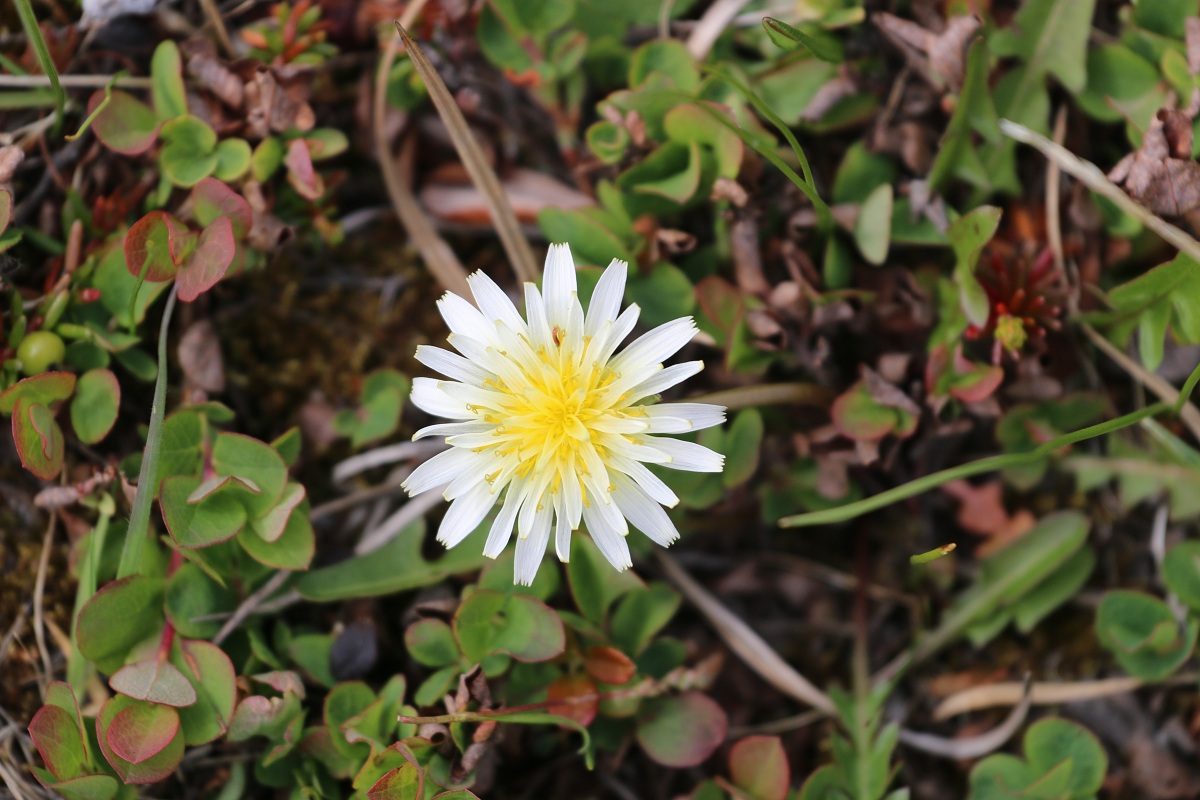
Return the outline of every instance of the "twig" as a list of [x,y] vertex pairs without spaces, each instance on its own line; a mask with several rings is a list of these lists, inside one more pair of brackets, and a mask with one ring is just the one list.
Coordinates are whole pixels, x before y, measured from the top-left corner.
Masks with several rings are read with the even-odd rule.
[[199,0],[205,14],[213,28],[217,38],[222,47],[231,59],[237,58],[233,43],[215,0]]
[[439,492],[431,491],[412,498],[374,529],[366,532],[354,550],[357,556],[377,550],[405,529],[410,523],[423,516],[444,500]]
[[[61,75],[58,80],[63,88],[83,88],[102,89],[112,83],[115,87],[141,89],[150,89],[153,79],[146,77],[99,75]],[[0,88],[42,88],[52,86],[49,77],[45,75],[0,75]]]
[[[1165,379],[1155,373],[1149,371],[1114,345],[1087,323],[1081,321],[1080,327],[1092,343],[1112,359],[1133,378],[1145,386],[1165,403],[1172,404],[1179,400],[1181,393]],[[1200,442],[1200,409],[1190,402],[1185,401],[1179,412],[1180,418],[1195,438]]]
[[[1045,191],[1045,214],[1048,243],[1052,252],[1056,269],[1061,274],[1066,274],[1066,264],[1063,250],[1060,211],[1061,169],[1056,161],[1050,160],[1048,164]],[[1065,137],[1066,123],[1066,107],[1061,105],[1055,116],[1053,135],[1055,144],[1062,145]],[[1073,314],[1077,310],[1080,287],[1076,276],[1072,277],[1068,311]]]
[[828,696],[787,663],[755,632],[746,623],[731,612],[714,596],[701,586],[670,556],[662,552],[657,552],[658,561],[669,579],[706,618],[729,647],[743,662],[781,692],[820,711],[830,714],[834,713],[834,707]]
[[256,610],[263,601],[282,586],[290,576],[291,572],[284,570],[280,570],[261,587],[243,601],[225,623],[213,639],[213,643],[219,645],[240,625],[243,620]]
[[730,410],[777,404],[793,404],[820,407],[826,406],[833,400],[833,394],[829,389],[815,384],[803,383],[781,383],[777,384],[762,384],[723,390],[693,397],[686,398],[686,402],[709,403],[723,406]]
[[[372,106],[372,121],[376,160],[382,173],[388,194],[397,215],[430,271],[443,288],[465,297],[470,296],[466,279],[467,272],[450,247],[440,235],[415,198],[410,183],[402,177],[388,141],[384,125],[386,111],[387,81],[398,50],[396,37],[388,37],[376,74]],[[410,145],[405,148],[406,155],[412,153]]]
[[[1131,692],[1148,685],[1142,679],[1124,676],[1113,678],[1073,682],[1036,682],[1031,685],[1029,694],[1033,705],[1054,705],[1091,700]],[[1011,681],[978,686],[955,693],[941,702],[934,710],[932,716],[934,720],[941,721],[960,714],[991,707],[1010,705],[1021,700],[1024,683]],[[1194,685],[1200,675],[1196,673],[1186,673],[1173,676],[1160,684],[1165,686],[1184,685]]]
[[828,716],[827,712],[819,710],[810,710],[802,713],[755,725],[729,727],[727,736],[730,741],[753,735],[778,735],[794,731],[820,721]]
[[33,626],[35,639],[45,672],[42,688],[44,694],[45,686],[53,678],[53,665],[45,641],[44,629],[43,604],[45,581],[49,558],[57,523],[57,514],[51,512],[50,519],[44,538],[42,551],[39,557],[38,570],[35,582],[33,602]]
[[28,612],[27,603],[22,603],[17,612],[16,617],[9,629],[0,640],[0,666],[2,666],[7,657],[8,650],[27,620]]
[[378,498],[400,493],[402,489],[401,485],[407,476],[406,472],[389,479],[384,483],[334,500],[328,501],[312,508],[309,514],[309,518],[314,521]]
[[1030,682],[1028,674],[1022,684],[1022,695],[1020,701],[999,726],[983,734],[961,738],[947,738],[930,734],[902,729],[899,734],[900,741],[912,748],[943,757],[958,760],[978,758],[998,749],[1014,735],[1024,721],[1031,706]]
[[431,100],[445,125],[457,152],[472,181],[485,200],[494,226],[518,279],[524,282],[536,282],[539,272],[535,258],[505,191],[470,129],[464,115],[438,73],[417,43],[398,21],[397,30],[406,48],[408,56],[423,79]]
[[720,34],[725,31],[743,7],[747,4],[748,0],[716,0],[704,13],[692,30],[686,43],[689,52],[695,60],[703,60],[708,54]]
[[1184,231],[1162,219],[1135,201],[1114,183],[1094,164],[1079,158],[1063,147],[1024,126],[1003,118],[999,123],[1001,130],[1011,138],[1035,148],[1066,172],[1082,182],[1089,188],[1113,201],[1120,209],[1135,217],[1165,240],[1194,259],[1200,262],[1200,243]]
[[446,448],[444,443],[436,441],[424,441],[422,442],[405,442],[373,449],[349,458],[335,465],[332,475],[334,483],[342,483],[357,474],[378,467],[409,459],[428,458]]

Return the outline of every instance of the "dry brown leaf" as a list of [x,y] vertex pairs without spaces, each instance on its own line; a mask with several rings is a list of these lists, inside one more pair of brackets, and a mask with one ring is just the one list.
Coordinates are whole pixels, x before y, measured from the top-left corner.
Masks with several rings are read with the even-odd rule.
[[1004,548],[1031,530],[1036,523],[1036,518],[1029,510],[1021,509],[1010,516],[1002,502],[1002,484],[998,479],[976,487],[964,480],[956,480],[946,484],[941,489],[960,501],[960,506],[955,521],[965,530],[977,535],[987,537],[987,541],[980,545],[976,550],[978,557],[986,557]]
[[957,91],[961,88],[965,73],[965,48],[981,27],[981,21],[973,16],[958,16],[951,18],[941,32],[937,33],[910,21],[885,12],[873,14],[872,19],[876,25],[905,55],[911,67],[935,88]]
[[182,336],[178,346],[178,356],[185,379],[185,384],[188,388],[207,393],[217,393],[225,390],[225,376],[219,338],[211,321],[207,319],[201,319],[189,326]]
[[221,61],[212,42],[207,39],[192,38],[182,43],[181,49],[187,60],[187,71],[214,94],[223,103],[231,109],[241,109],[244,101],[244,82]]
[[23,149],[15,145],[7,145],[0,148],[0,183],[6,183],[11,180],[17,167],[24,158],[24,153]]
[[1185,112],[1177,109],[1161,109],[1155,116],[1145,134],[1141,148],[1122,159],[1107,176],[1116,184],[1123,185],[1128,194],[1156,214],[1167,216],[1180,216],[1200,205],[1200,164],[1190,159],[1192,140],[1192,123]]
[[[519,221],[524,224],[533,224],[542,210],[548,207],[574,209],[592,206],[594,202],[590,197],[544,174],[525,169],[517,169],[503,180],[501,185]],[[427,210],[435,217],[444,221],[490,226],[491,218],[487,204],[481,192],[472,184],[431,183],[421,189],[420,198]]]

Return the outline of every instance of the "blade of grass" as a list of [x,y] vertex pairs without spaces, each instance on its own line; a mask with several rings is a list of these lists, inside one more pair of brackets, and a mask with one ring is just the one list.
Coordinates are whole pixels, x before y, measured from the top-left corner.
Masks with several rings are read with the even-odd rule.
[[465,118],[445,84],[420,47],[403,26],[397,21],[396,27],[411,60],[424,81],[432,101],[448,131],[465,168],[476,186],[484,197],[497,233],[519,280],[532,282],[537,280],[539,271],[532,251],[520,228],[519,223],[499,180],[469,128]]
[[25,33],[34,50],[35,56],[41,68],[49,79],[55,100],[56,116],[53,132],[56,136],[61,127],[66,100],[65,92],[58,79],[57,71],[29,0],[15,0],[15,6]]
[[158,344],[158,371],[156,376],[147,439],[140,470],[138,484],[116,578],[123,578],[140,572],[144,545],[149,534],[149,521],[153,499],[156,489],[155,482],[160,454],[166,390],[168,333],[176,301],[176,286],[172,285],[163,313]]
[[35,89],[21,92],[0,92],[0,110],[13,110],[31,108],[57,106],[57,99],[53,91],[49,89]]

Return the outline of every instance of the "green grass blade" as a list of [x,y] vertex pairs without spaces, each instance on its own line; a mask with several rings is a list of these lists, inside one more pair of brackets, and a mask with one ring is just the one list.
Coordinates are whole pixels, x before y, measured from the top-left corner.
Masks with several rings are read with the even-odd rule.
[[16,9],[26,36],[32,45],[39,65],[50,81],[56,108],[54,131],[56,135],[61,128],[66,100],[65,92],[59,80],[57,71],[29,0],[15,0]]

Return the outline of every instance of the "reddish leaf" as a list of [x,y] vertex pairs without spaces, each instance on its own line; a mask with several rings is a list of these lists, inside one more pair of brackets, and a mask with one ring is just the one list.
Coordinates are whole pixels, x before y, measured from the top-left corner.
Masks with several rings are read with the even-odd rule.
[[0,395],[0,414],[11,414],[18,399],[24,399],[29,403],[38,403],[48,406],[67,398],[75,391],[76,377],[72,372],[47,372],[42,374],[24,379],[11,387]]
[[584,656],[584,666],[586,671],[597,680],[609,684],[619,685],[627,683],[636,674],[636,666],[632,660],[622,652],[611,647],[595,645],[586,649]]
[[228,729],[235,707],[237,691],[235,683],[236,673],[231,661],[221,648],[207,641],[183,640],[172,654],[172,659],[196,689],[198,700],[194,705],[178,710],[187,744],[194,745],[206,743],[225,733]]
[[288,169],[287,178],[289,183],[298,194],[311,201],[315,201],[326,191],[320,176],[316,174],[312,161],[310,151],[302,139],[291,140],[285,159],[285,163]]
[[56,705],[45,705],[35,714],[28,727],[29,733],[48,768],[60,782],[83,774],[87,759],[82,736],[76,720],[70,712]]
[[117,713],[109,724],[106,740],[113,753],[132,764],[139,764],[160,753],[169,745],[179,731],[179,719],[176,710],[169,706],[146,702],[139,702],[130,705]]
[[589,725],[596,717],[598,705],[597,689],[592,679],[582,672],[571,675],[565,675],[552,682],[548,688],[547,699],[550,703],[546,709],[549,713],[572,719],[585,726]]
[[837,431],[848,438],[865,441],[878,441],[898,427],[897,411],[876,401],[861,381],[836,398],[831,408],[831,415],[833,423]]
[[253,222],[253,214],[249,203],[241,196],[224,183],[212,177],[203,179],[192,188],[193,218],[202,227],[207,227],[220,217],[228,217],[231,223],[234,237],[240,240],[248,234]]
[[159,661],[156,656],[124,666],[110,678],[109,685],[114,691],[133,698],[174,707],[190,706],[196,702],[197,694],[192,685],[179,669],[169,662]]
[[178,279],[178,291],[179,299],[185,302],[190,302],[213,286],[225,275],[233,261],[236,251],[236,247],[231,220],[227,217],[219,217],[201,232],[196,249],[188,260],[180,268]]
[[[113,89],[108,104],[93,122],[92,128],[98,137],[107,147],[121,154],[135,156],[145,152],[155,143],[163,123],[149,106],[125,92]],[[96,91],[88,101],[88,113],[93,112],[104,99],[104,91]]]
[[[168,777],[180,763],[184,749],[184,739],[179,733],[178,713],[171,707],[148,704],[119,695],[107,700],[96,719],[97,739],[105,757],[126,784],[143,784],[154,783]],[[114,742],[119,743],[121,750],[142,759],[136,763],[120,755],[114,747]],[[173,728],[175,733],[160,748],[159,744],[165,733]],[[156,753],[142,758],[146,752],[156,748]],[[140,709],[125,716],[121,716],[135,707]]]
[[790,778],[790,769],[780,738],[773,736],[750,736],[739,741],[731,748],[729,756],[730,773],[733,784],[745,795],[753,800],[785,800],[789,792]]
[[15,406],[12,419],[13,438],[22,466],[37,477],[46,480],[53,480],[62,469],[65,455],[65,445],[63,435],[51,411],[41,403],[31,403],[24,399],[19,399]]
[[650,758],[663,765],[673,767],[686,767],[698,765],[708,758],[725,739],[728,723],[725,713],[715,701],[700,692],[692,691],[678,696],[659,698],[647,704],[646,711],[639,720],[636,736],[639,743]]
[[177,270],[176,256],[182,249],[180,240],[187,232],[181,223],[169,214],[162,211],[153,211],[137,221],[128,231],[124,241],[125,260],[128,271],[137,278],[145,269],[145,280],[152,282],[163,282],[174,278]]
[[389,771],[370,788],[367,793],[368,800],[413,800],[424,797],[423,779],[424,773],[412,763],[406,763]]

